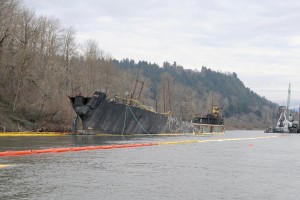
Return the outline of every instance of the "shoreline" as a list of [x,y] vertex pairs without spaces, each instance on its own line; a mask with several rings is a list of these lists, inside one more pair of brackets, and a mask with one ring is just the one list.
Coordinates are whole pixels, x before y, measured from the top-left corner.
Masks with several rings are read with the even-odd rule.
[[71,133],[67,132],[33,132],[27,131],[29,132],[0,132],[0,137],[15,136],[60,136],[71,135]]

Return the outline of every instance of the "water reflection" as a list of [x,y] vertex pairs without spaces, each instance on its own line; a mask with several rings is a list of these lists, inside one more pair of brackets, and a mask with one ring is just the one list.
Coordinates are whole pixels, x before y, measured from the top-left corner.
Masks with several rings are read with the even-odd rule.
[[71,135],[71,139],[74,146],[79,146],[96,145],[109,144],[113,144],[117,142],[128,141],[135,140],[134,136],[106,136],[88,135]]
[[145,135],[147,136],[110,136],[88,135],[69,135],[65,136],[53,136],[49,137],[45,136],[38,136],[30,137],[32,136],[20,137],[1,137],[0,144],[0,151],[26,150],[35,149],[57,148],[62,147],[86,146],[95,145],[101,145],[114,144],[123,143],[148,141],[156,137]]
[[28,150],[53,148],[68,147],[83,146],[104,145],[126,143],[145,143],[163,141],[171,141],[194,140],[203,140],[217,138],[223,138],[248,137],[250,133],[253,136],[258,136],[264,133],[250,131],[248,135],[246,130],[242,134],[239,132],[233,132],[227,133],[223,135],[201,136],[188,135],[170,136],[148,135],[141,136],[129,135],[79,135],[53,136],[50,137],[46,136],[38,136],[30,137],[32,136],[20,137],[1,137],[0,144],[0,151]]

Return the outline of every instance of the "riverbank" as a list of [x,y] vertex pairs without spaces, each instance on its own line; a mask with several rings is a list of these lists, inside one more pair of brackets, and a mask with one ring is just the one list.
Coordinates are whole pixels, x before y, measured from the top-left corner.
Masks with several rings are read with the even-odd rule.
[[56,113],[41,113],[35,110],[31,109],[22,109],[12,112],[12,104],[0,100],[0,133],[3,132],[41,132],[45,133],[52,132],[71,132],[71,125],[72,119],[66,116],[61,113],[60,114]]
[[[68,117],[64,117],[49,113],[38,114],[33,111],[28,111],[20,110],[16,112],[12,113],[11,110],[11,105],[0,100],[0,134],[3,135],[1,132],[8,133],[15,132],[11,134],[21,133],[22,135],[25,131],[29,137],[29,133],[35,135],[43,133],[49,135],[49,133],[60,133],[71,132],[71,128],[72,118]],[[263,130],[267,129],[270,125],[261,122],[256,120],[256,121],[243,120],[234,118],[225,118],[225,130]]]

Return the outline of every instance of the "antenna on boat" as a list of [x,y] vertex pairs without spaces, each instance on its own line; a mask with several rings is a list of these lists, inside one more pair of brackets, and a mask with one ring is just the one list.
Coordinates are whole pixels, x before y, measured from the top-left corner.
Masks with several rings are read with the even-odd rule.
[[212,104],[211,111],[212,113],[214,108],[213,97],[212,99]]
[[[163,84],[163,92],[164,108],[164,113],[165,113],[167,108],[166,107],[167,103],[169,107],[169,111],[172,112],[172,106],[170,90],[170,81],[168,77],[167,82],[167,86],[165,86],[165,81]],[[166,93],[167,91],[167,95]]]
[[290,105],[291,89],[291,85],[289,82],[288,94],[287,101],[287,106],[286,108],[287,114],[288,117],[290,113],[289,109]]
[[168,78],[168,93],[169,107],[169,111],[172,112],[171,102],[171,98],[170,95],[171,97],[170,92],[170,87],[169,82],[170,82]]

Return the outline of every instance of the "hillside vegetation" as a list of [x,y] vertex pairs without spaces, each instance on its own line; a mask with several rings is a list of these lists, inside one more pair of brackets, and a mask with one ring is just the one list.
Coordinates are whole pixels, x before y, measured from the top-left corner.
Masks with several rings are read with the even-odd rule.
[[159,99],[159,105],[163,105],[163,85],[167,86],[167,82],[171,83],[172,110],[176,115],[185,120],[190,120],[194,114],[199,113],[204,114],[211,111],[212,105],[220,107],[223,115],[227,118],[227,125],[231,127],[248,128],[263,128],[273,123],[277,116],[277,105],[253,92],[252,90],[246,87],[234,72],[216,72],[206,67],[202,67],[201,71],[186,69],[176,64],[176,61],[172,64],[165,62],[162,67],[143,61],[136,63],[133,60],[125,59],[121,61],[114,61],[118,69],[125,71],[133,75],[138,79],[143,79],[147,81],[149,86],[149,99]]
[[227,120],[227,127],[238,128],[264,128],[269,126],[276,114],[276,105],[253,92],[240,81],[236,73],[215,72],[207,67],[202,67],[201,71],[185,69],[175,63],[171,64],[166,62],[161,66],[143,61],[134,61],[129,59],[115,60],[99,47],[99,43],[91,39],[84,41],[81,45],[75,42],[75,30],[71,27],[63,27],[58,20],[44,16],[37,16],[34,11],[26,8],[17,0],[2,0],[0,6],[0,131],[15,131],[32,130],[63,131],[68,130],[75,115],[69,101],[68,96],[77,94],[90,95],[96,90],[106,92],[110,98],[116,95],[127,97],[125,94],[132,92],[136,79],[144,82],[140,100],[145,104],[154,108],[157,100],[158,111],[163,112],[171,110],[174,115],[184,120],[190,120],[197,113],[206,113],[210,111],[212,105],[219,106]]

